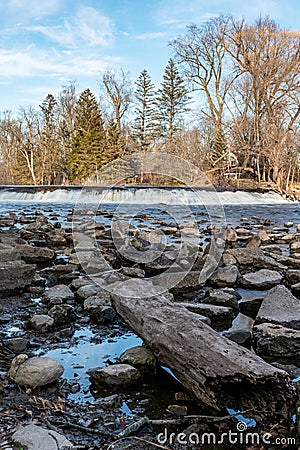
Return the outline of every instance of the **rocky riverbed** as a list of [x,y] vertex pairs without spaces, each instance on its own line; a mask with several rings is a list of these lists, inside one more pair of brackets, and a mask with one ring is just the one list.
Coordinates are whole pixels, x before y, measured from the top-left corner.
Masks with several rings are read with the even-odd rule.
[[[88,449],[141,449],[233,448],[225,443],[215,447],[180,443],[177,439],[157,438],[159,433],[183,433],[187,436],[213,432],[217,436],[229,430],[236,431],[240,421],[249,426],[248,430],[258,433],[260,440],[249,445],[242,442],[236,443],[234,448],[248,449],[296,448],[296,406],[294,415],[271,425],[261,411],[261,422],[252,420],[251,410],[238,413],[225,404],[220,418],[211,418],[209,412],[195,402],[167,368],[163,368],[138,336],[134,335],[112,306],[109,286],[130,279],[153,279],[176,265],[177,271],[185,274],[164,293],[169,300],[197,314],[200,319],[227,338],[253,351],[271,364],[288,372],[296,387],[300,372],[300,225],[291,222],[273,223],[272,218],[261,215],[242,219],[233,226],[227,226],[224,235],[224,248],[213,274],[203,280],[200,275],[205,263],[210,259],[213,229],[205,223],[197,229],[187,220],[178,226],[145,213],[133,224],[119,218],[116,228],[117,233],[127,233],[126,244],[118,245],[118,234],[111,235],[110,212],[98,213],[96,219],[85,210],[80,232],[86,236],[75,253],[76,235],[72,226],[72,210],[63,219],[50,207],[29,212],[10,212],[0,217],[0,307],[1,339],[0,362],[1,391],[0,448],[7,449],[38,448],[50,450],[70,447]],[[149,222],[164,233],[158,237],[148,233]],[[141,256],[139,263],[129,260],[132,249]],[[159,257],[151,260],[146,258],[147,252],[159,252]],[[273,436],[268,442],[262,442],[265,432]],[[99,284],[99,267],[106,286]],[[91,260],[90,238],[94,244]],[[279,447],[274,445],[275,439],[281,439]]]

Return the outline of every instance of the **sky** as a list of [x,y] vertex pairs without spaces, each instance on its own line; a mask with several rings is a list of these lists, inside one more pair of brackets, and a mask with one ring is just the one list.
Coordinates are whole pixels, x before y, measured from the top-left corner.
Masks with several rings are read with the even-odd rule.
[[75,82],[78,93],[89,87],[99,98],[101,74],[108,69],[113,69],[117,72],[122,68],[134,82],[142,70],[146,69],[156,85],[160,84],[166,64],[173,53],[169,42],[180,35],[185,34],[186,26],[193,23],[199,25],[210,18],[222,14],[231,14],[237,18],[244,18],[252,23],[260,15],[269,15],[283,27],[293,30],[300,29],[300,0],[208,0],[30,0],[0,0],[0,112],[8,110],[17,115],[20,108],[31,105],[37,107],[49,93],[56,96],[60,90],[71,82]]

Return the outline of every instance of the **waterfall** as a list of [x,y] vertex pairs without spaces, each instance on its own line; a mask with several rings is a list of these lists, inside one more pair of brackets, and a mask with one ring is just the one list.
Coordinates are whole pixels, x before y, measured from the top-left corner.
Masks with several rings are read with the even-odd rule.
[[72,186],[2,186],[0,189],[0,203],[18,203],[22,202],[27,203],[51,203],[58,204],[63,203],[70,204],[74,204],[79,201],[81,203],[115,203],[141,204],[196,205],[200,204],[207,205],[217,204],[230,205],[237,205],[246,204],[250,205],[273,204],[288,203],[285,199],[273,191],[246,191],[225,189],[216,191],[205,187],[156,187],[136,186],[124,187],[120,186],[108,187],[96,187],[90,186],[86,187]]

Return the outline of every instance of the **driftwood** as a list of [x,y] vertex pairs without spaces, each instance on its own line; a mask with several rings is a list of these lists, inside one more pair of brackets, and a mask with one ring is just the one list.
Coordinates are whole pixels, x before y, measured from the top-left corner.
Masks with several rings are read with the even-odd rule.
[[[290,418],[295,409],[296,396],[294,387],[290,381],[287,373],[269,364],[249,350],[244,348],[222,336],[199,320],[196,314],[190,312],[183,307],[169,301],[162,295],[153,296],[154,291],[152,284],[148,286],[144,279],[119,285],[117,294],[112,295],[112,303],[117,312],[129,325],[133,331],[139,335],[154,353],[161,364],[168,367],[197,401],[205,406],[208,411],[215,413],[230,408],[237,410],[256,408],[251,416],[259,419],[267,413],[274,417],[277,413],[281,417]],[[146,291],[150,297],[138,298]]]

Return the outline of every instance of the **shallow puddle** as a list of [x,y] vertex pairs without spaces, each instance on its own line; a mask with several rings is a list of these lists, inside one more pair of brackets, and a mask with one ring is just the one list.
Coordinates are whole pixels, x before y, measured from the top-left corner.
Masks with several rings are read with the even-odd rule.
[[84,327],[74,332],[74,338],[78,340],[76,344],[67,348],[59,348],[46,351],[41,347],[36,354],[53,358],[61,363],[65,369],[63,377],[68,380],[76,381],[81,389],[77,392],[68,394],[71,399],[79,401],[88,401],[93,399],[93,396],[89,389],[90,386],[89,377],[86,373],[88,369],[99,367],[106,367],[107,361],[114,362],[127,349],[141,344],[142,340],[133,333],[129,332],[119,337],[106,339],[99,343],[90,342],[94,335],[93,331],[88,327]]

